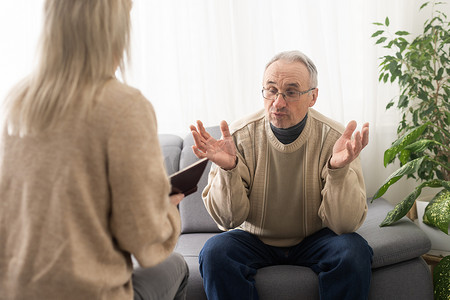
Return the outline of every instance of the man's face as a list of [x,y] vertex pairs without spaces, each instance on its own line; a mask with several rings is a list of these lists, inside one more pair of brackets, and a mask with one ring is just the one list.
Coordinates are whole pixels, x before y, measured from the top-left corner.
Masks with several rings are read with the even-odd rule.
[[[278,60],[271,64],[265,71],[263,81],[263,88],[276,90],[281,93],[286,93],[286,91],[296,91],[300,92],[305,91],[311,88],[310,85],[309,72],[305,65],[299,62],[289,62],[282,60]],[[289,128],[299,123],[305,116],[309,108],[314,105],[318,95],[318,88],[300,96],[298,101],[290,102],[286,102],[281,94],[274,100],[264,99],[264,104],[266,115],[271,124],[278,128]]]

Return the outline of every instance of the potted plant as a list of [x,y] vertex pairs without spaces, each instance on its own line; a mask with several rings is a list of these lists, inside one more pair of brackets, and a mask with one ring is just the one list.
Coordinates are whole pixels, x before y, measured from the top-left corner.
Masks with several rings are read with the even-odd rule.
[[[383,46],[391,53],[380,58],[379,82],[399,83],[400,91],[399,96],[394,98],[387,104],[386,109],[394,108],[399,110],[402,116],[397,129],[398,138],[384,154],[384,165],[392,164],[397,157],[400,163],[400,168],[390,175],[373,196],[372,201],[382,196],[388,188],[404,176],[417,179],[418,184],[412,192],[389,212],[380,226],[388,226],[404,217],[412,207],[425,187],[437,189],[434,197],[427,206],[423,218],[424,223],[438,228],[447,235],[450,221],[450,103],[450,25],[446,15],[438,9],[442,2],[428,1],[421,5],[420,10],[429,5],[433,6],[431,17],[424,22],[423,32],[411,41],[404,38],[410,35],[407,31],[390,32],[388,16],[383,23],[374,23],[379,29],[371,36],[377,39],[376,44]],[[435,299],[450,299],[450,257],[445,257],[439,265],[440,275],[435,276]]]

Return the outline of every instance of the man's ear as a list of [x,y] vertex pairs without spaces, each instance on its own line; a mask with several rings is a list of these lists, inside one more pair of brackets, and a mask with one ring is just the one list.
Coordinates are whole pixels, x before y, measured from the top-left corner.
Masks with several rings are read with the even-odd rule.
[[318,88],[315,88],[315,89],[311,91],[312,98],[311,99],[310,104],[309,102],[309,107],[315,106],[313,105],[315,104],[318,97]]

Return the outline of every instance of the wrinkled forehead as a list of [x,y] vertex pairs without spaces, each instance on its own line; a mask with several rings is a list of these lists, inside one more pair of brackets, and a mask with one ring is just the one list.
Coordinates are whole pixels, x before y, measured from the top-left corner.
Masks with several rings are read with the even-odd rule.
[[288,87],[288,86],[300,88],[308,88],[310,79],[309,72],[304,64],[300,62],[292,62],[283,60],[279,60],[274,62],[266,68],[263,78],[263,86],[272,85],[279,87]]

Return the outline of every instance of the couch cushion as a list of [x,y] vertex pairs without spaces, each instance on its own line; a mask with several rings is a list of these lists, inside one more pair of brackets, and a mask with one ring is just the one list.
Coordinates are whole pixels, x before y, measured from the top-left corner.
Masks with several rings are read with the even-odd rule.
[[179,163],[183,142],[182,138],[176,135],[170,134],[158,134],[159,141],[164,159],[166,170],[169,175],[179,170]]
[[[211,161],[209,161],[201,178],[198,185],[198,191],[186,197],[181,202],[179,206],[182,227],[181,230],[182,233],[189,233],[202,232],[206,233],[213,232],[220,232],[216,224],[210,216],[205,207],[201,195],[204,188],[207,184],[208,176],[211,165]],[[180,169],[182,169],[197,161],[198,159],[194,154],[191,147],[194,143],[192,135],[189,133],[184,140],[180,158]],[[219,126],[205,128],[214,138],[219,139],[221,135]]]
[[379,226],[384,219],[386,215],[393,207],[389,202],[381,198],[368,203],[369,207],[367,216],[365,221],[357,232],[366,239],[369,244],[373,249],[374,255],[372,267],[377,268],[412,259],[424,254],[428,252],[431,248],[431,243],[429,239],[423,231],[411,221],[405,217],[394,224],[390,226],[384,227]]

